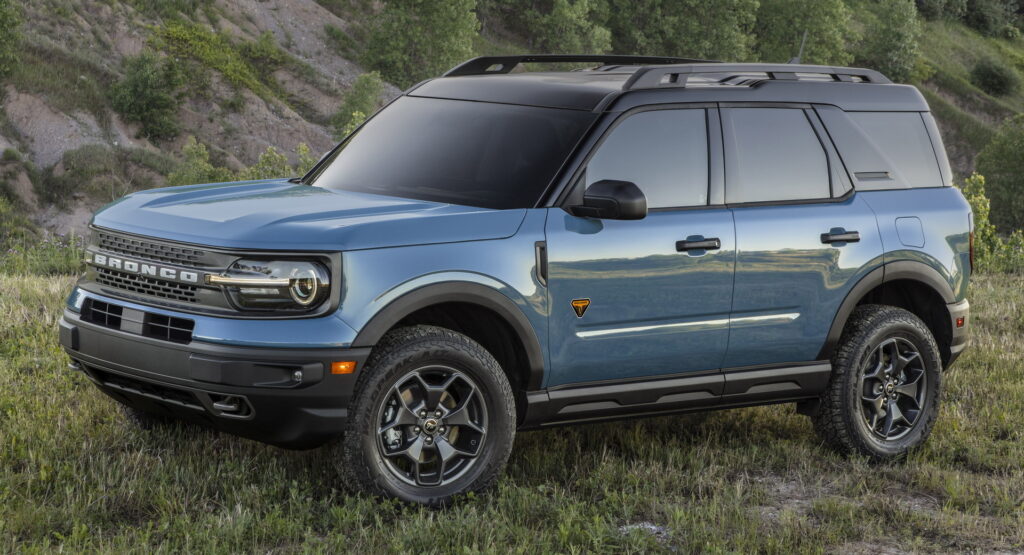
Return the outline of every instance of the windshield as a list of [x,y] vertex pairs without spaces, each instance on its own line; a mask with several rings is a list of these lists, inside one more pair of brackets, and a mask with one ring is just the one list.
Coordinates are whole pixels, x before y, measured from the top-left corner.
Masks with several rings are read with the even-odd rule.
[[418,97],[402,97],[379,113],[335,152],[310,180],[313,185],[326,188],[496,209],[533,208],[596,114],[582,111]]

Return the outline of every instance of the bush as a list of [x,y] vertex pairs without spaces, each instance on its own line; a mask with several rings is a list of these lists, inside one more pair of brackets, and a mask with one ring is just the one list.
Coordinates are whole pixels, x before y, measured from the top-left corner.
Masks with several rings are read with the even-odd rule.
[[548,10],[534,10],[527,15],[527,23],[533,48],[542,52],[575,54],[604,53],[611,49],[611,34],[609,30],[595,22],[596,4],[593,0],[554,0]]
[[917,0],[917,9],[924,18],[932,20],[944,19],[955,20],[959,20],[963,18],[967,9],[967,0]]
[[1004,64],[993,58],[984,58],[976,63],[971,73],[971,79],[973,83],[986,92],[995,96],[1004,96],[1016,92],[1020,86],[1020,78],[1018,74],[1011,66]]
[[426,78],[435,76],[473,55],[473,41],[477,34],[479,24],[474,11],[476,0],[449,0],[441,2],[433,0],[388,0],[369,35],[366,54],[362,60],[364,64],[379,71],[387,80],[404,88]]
[[337,138],[341,139],[348,135],[365,120],[368,115],[374,113],[381,105],[384,92],[384,83],[378,72],[368,72],[359,76],[342,98],[341,106],[332,119],[332,124]]
[[1024,231],[1016,230],[1006,240],[999,236],[995,227],[990,221],[990,201],[985,192],[985,178],[978,174],[974,174],[964,182],[960,189],[971,206],[973,214],[975,240],[974,244],[976,268],[980,272],[1017,272],[1024,271]]
[[967,24],[987,36],[999,36],[1005,33],[1005,28],[1008,23],[1013,20],[1016,7],[1016,0],[968,0],[964,19]]
[[749,58],[753,42],[753,33],[759,3],[755,0],[722,0],[714,2],[699,0],[609,0],[609,16],[605,25],[612,31],[612,44],[614,52],[653,55],[663,55],[730,60],[745,60]]
[[183,83],[182,77],[173,64],[152,53],[144,53],[136,57],[125,59],[125,77],[111,87],[111,101],[113,108],[123,116],[125,120],[140,123],[142,134],[150,138],[161,139],[173,138],[179,131],[177,114],[181,101],[179,90]]
[[270,146],[261,154],[257,163],[239,172],[237,179],[242,181],[272,179],[290,177],[294,177],[295,170],[289,164],[287,156],[272,146]]
[[887,0],[876,5],[875,15],[878,21],[869,26],[858,51],[858,63],[879,70],[895,81],[904,83],[912,78],[918,58],[918,39],[922,31],[917,11],[913,0]]
[[210,161],[209,153],[205,145],[196,141],[195,137],[189,136],[183,149],[184,158],[168,176],[168,185],[173,186],[225,182],[233,180],[234,176],[230,169],[214,166]]
[[847,42],[855,38],[849,26],[850,12],[843,0],[761,0],[756,28],[758,56],[763,62],[783,63],[796,56],[799,50],[804,31],[809,32],[802,60],[804,64],[848,65],[854,59],[847,47]]
[[986,176],[989,186],[989,195],[993,202],[992,221],[1003,233],[1024,228],[1024,158],[1021,154],[1024,150],[1024,115],[1018,115],[1004,123],[990,143],[981,151],[977,163],[978,172]]
[[17,52],[21,37],[18,28],[21,22],[21,15],[16,3],[12,0],[0,0],[0,78],[9,73],[18,62]]

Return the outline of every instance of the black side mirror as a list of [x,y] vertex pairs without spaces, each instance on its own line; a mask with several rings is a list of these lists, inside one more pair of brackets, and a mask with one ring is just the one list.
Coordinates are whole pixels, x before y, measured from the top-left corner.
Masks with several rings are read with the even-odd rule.
[[573,206],[568,210],[575,216],[603,219],[632,220],[637,220],[645,218],[647,214],[647,206],[646,197],[637,185],[631,182],[612,180],[601,180],[590,185],[584,192],[582,205]]

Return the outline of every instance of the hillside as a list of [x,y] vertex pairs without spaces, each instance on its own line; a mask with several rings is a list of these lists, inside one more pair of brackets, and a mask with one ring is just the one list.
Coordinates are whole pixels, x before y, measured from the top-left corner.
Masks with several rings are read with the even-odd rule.
[[[183,150],[192,136],[209,151],[209,161],[224,178],[257,162],[270,146],[297,165],[300,143],[308,146],[314,158],[331,147],[351,120],[342,110],[347,95],[361,96],[361,114],[400,91],[386,82],[381,90],[352,88],[367,62],[403,87],[477,53],[606,51],[775,61],[797,47],[789,36],[776,37],[764,29],[812,27],[805,60],[814,63],[874,63],[907,66],[905,80],[920,87],[936,112],[955,171],[963,178],[975,170],[975,160],[1004,120],[1024,111],[1024,89],[997,96],[980,89],[971,71],[984,59],[1018,72],[1024,69],[1024,42],[1018,34],[983,34],[956,18],[919,16],[912,8],[901,16],[885,12],[889,4],[863,0],[829,0],[815,4],[809,17],[778,10],[774,20],[765,15],[767,4],[800,6],[798,0],[734,0],[710,7],[694,0],[671,0],[675,10],[621,0],[459,0],[416,8],[413,3],[354,0],[43,0],[19,4],[22,20],[14,67],[0,82],[0,194],[37,225],[58,233],[81,232],[93,210],[131,190],[161,186],[186,156]],[[135,92],[166,94],[144,102],[171,104],[163,119],[127,116],[115,93],[135,63],[146,80],[121,98],[142,105]],[[908,37],[879,56],[878,34]],[[917,4],[954,4],[955,0],[933,0]],[[892,28],[896,16],[910,19]]]

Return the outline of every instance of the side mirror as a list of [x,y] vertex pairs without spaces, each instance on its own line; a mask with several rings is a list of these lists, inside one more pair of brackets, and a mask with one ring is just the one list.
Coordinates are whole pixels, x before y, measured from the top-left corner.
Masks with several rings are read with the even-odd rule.
[[590,185],[584,192],[582,205],[573,206],[568,209],[575,216],[603,219],[630,220],[637,220],[645,218],[647,214],[647,206],[646,197],[637,185],[631,182],[612,180],[601,180]]

